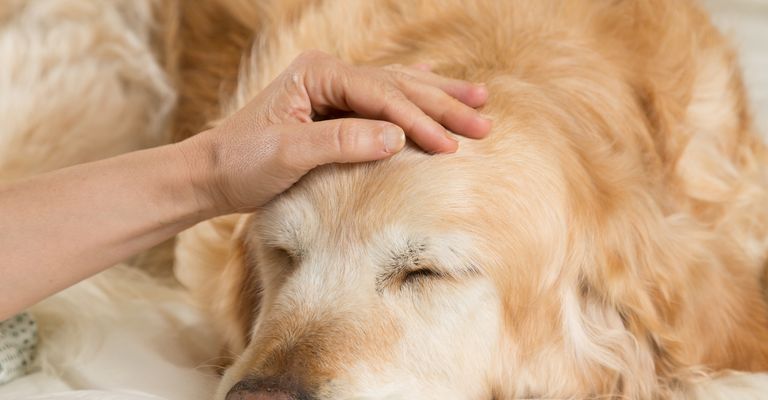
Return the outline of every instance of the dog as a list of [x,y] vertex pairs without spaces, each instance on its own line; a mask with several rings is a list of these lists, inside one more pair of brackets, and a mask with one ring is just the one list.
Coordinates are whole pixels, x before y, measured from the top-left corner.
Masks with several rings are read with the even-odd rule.
[[311,63],[317,48],[356,65],[429,64],[439,74],[486,84],[492,96],[481,111],[495,120],[490,137],[477,141],[459,138],[460,150],[452,155],[428,155],[411,146],[389,160],[357,165],[328,165],[315,170],[255,214],[227,216],[202,223],[181,235],[176,248],[178,278],[205,303],[227,343],[228,364],[216,399],[339,399],[688,398],[695,395],[697,382],[768,369],[768,310],[764,294],[768,248],[768,151],[754,131],[734,51],[695,2],[658,0],[588,1],[526,0],[312,1],[219,1],[217,7],[230,18],[235,34],[211,38],[230,52],[248,34],[256,39],[236,77],[232,66],[207,72],[204,64],[184,78],[190,94],[215,87],[218,79],[237,79],[223,105],[222,118],[240,108],[297,56]]

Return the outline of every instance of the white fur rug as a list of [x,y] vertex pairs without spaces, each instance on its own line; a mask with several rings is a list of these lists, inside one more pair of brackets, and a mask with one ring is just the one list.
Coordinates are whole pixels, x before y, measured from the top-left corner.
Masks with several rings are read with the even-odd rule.
[[[0,157],[0,181],[87,160],[89,154],[114,154],[162,142],[168,112],[174,103],[174,93],[147,43],[152,23],[149,0],[0,0]],[[206,366],[216,355],[218,343],[200,315],[184,294],[163,287],[135,270],[120,266],[60,294],[32,308],[40,323],[42,339],[37,372],[0,387],[0,400],[38,399],[179,400],[208,400],[218,379]],[[768,139],[768,0],[704,0],[726,32],[730,32],[739,48],[759,127]],[[702,384],[695,397],[710,399],[768,399],[768,374],[744,374]],[[27,142],[30,154],[7,154],[2,149],[15,148],[24,137],[52,137],[39,129],[54,129],[69,132],[58,142]],[[41,127],[30,122],[48,116],[67,115],[70,126],[53,122]],[[110,136],[94,136],[94,132],[110,131]]]

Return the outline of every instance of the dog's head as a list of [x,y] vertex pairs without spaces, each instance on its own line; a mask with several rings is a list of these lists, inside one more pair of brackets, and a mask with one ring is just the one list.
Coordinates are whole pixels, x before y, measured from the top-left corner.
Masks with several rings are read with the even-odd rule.
[[[570,142],[551,135],[555,127],[532,129],[526,117],[509,117],[516,103],[499,100],[484,110],[496,118],[494,134],[483,141],[463,140],[457,155],[428,155],[411,148],[387,161],[358,165],[335,165],[317,168],[286,193],[252,216],[241,217],[230,249],[209,258],[224,268],[207,277],[215,289],[205,296],[224,317],[234,361],[224,378],[218,398],[238,399],[283,398],[383,398],[460,399],[489,398],[499,394],[499,382],[515,377],[518,393],[579,393],[616,384],[616,371],[628,366],[621,360],[586,360],[571,350],[574,343],[603,339],[580,319],[583,309],[591,306],[602,327],[625,330],[617,309],[598,306],[599,300],[586,300],[590,294],[576,261],[570,245],[578,231],[569,227],[600,204],[583,197],[596,190],[572,185],[589,179]],[[611,348],[631,352],[632,339],[622,332],[609,339]],[[494,93],[505,93],[502,84]]]
[[485,194],[491,173],[480,169],[481,159],[470,160],[469,149],[460,156],[430,156],[410,149],[389,162],[355,166],[341,165],[320,168],[246,222],[239,239],[243,255],[238,265],[254,277],[243,284],[251,286],[240,293],[260,293],[258,312],[251,309],[253,320],[243,319],[242,334],[248,336],[246,349],[225,375],[224,389],[231,399],[260,398],[247,393],[281,393],[298,398],[370,398],[414,396],[418,398],[460,398],[489,397],[487,390],[493,371],[488,370],[499,349],[500,299],[486,268],[499,261],[502,250],[493,246],[505,219],[501,200]]

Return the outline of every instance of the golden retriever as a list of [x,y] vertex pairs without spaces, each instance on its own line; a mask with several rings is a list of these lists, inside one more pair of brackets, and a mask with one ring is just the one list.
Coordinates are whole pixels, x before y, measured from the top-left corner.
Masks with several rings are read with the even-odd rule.
[[[437,73],[487,84],[492,96],[482,112],[495,119],[491,137],[480,141],[461,139],[457,154],[431,156],[411,147],[387,161],[357,165],[329,165],[313,171],[290,190],[253,215],[230,216],[203,223],[182,235],[177,246],[178,277],[201,296],[227,340],[231,363],[222,380],[217,399],[339,399],[686,398],[694,381],[735,371],[768,371],[768,310],[762,288],[768,250],[768,153],[753,129],[734,52],[695,3],[685,0],[479,0],[265,1],[221,0],[219,12],[229,15],[231,25],[206,48],[231,50],[249,34],[257,36],[222,115],[240,108],[298,55],[311,62],[317,48],[356,64],[375,65],[429,63]],[[189,94],[209,89],[234,76],[235,68],[200,64],[183,78]],[[209,29],[223,20],[201,18],[187,29]],[[199,114],[192,100],[186,111]]]

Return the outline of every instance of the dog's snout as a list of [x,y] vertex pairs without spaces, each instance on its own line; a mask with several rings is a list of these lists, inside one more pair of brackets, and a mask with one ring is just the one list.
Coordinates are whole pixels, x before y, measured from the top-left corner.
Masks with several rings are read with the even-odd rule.
[[242,380],[233,386],[226,396],[226,400],[313,400],[314,398],[308,394],[296,384],[284,379],[267,379],[250,377]]
[[281,391],[266,389],[268,390],[250,391],[245,390],[230,391],[225,400],[297,400],[297,398],[288,393]]

